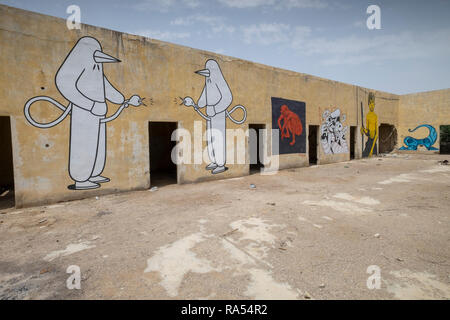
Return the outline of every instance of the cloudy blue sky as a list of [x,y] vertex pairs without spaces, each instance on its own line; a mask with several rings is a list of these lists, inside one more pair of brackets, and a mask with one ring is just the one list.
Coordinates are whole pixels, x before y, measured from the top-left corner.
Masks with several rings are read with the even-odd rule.
[[[140,35],[262,63],[268,65],[398,94],[450,88],[450,0],[370,0],[206,0],[50,0],[0,0],[0,3],[63,18],[67,18],[66,8],[73,3],[81,7],[82,22],[89,24]],[[377,4],[381,10],[381,30],[369,30],[366,25],[368,5]]]

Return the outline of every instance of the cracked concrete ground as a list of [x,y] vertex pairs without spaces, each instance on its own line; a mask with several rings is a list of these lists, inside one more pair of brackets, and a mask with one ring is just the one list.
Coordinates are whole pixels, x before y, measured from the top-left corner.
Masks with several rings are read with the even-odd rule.
[[[437,164],[446,156],[401,154],[386,157],[280,171],[270,176],[253,175],[240,178],[188,185],[162,187],[157,192],[143,191],[117,194],[41,207],[2,210],[0,216],[0,299],[411,299],[450,299],[450,214],[450,167]],[[81,290],[66,289],[67,267],[77,265],[81,270]],[[380,289],[367,289],[368,266],[379,266],[381,273]]]

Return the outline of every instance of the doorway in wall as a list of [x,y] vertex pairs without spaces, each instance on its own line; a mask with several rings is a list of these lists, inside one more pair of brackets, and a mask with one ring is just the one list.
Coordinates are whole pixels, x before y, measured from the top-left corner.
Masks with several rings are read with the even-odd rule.
[[379,153],[389,153],[393,151],[395,147],[397,139],[397,131],[394,125],[386,124],[381,124],[379,127]]
[[450,154],[450,125],[441,125],[440,128],[440,154]]
[[308,140],[309,148],[309,165],[313,165],[317,164],[318,157],[317,157],[318,137],[318,132],[319,126],[315,125],[310,125],[309,128]]
[[249,169],[249,174],[259,173],[264,166],[260,157],[260,152],[261,148],[264,148],[262,137],[262,132],[259,131],[265,129],[266,126],[263,124],[249,124],[249,144],[248,144],[250,164]]
[[355,154],[356,136],[356,131],[357,127],[355,126],[351,126],[350,129],[350,158],[351,160],[355,159]]
[[0,157],[0,209],[10,208],[15,206],[14,189],[13,157],[12,152],[12,142],[11,133],[10,116],[0,116],[0,144],[1,148]]
[[177,165],[172,161],[171,154],[173,149],[176,145],[176,141],[171,140],[172,133],[177,129],[177,122],[149,122],[149,136],[150,170],[150,186],[153,187],[155,186],[160,187],[166,185],[177,183]]

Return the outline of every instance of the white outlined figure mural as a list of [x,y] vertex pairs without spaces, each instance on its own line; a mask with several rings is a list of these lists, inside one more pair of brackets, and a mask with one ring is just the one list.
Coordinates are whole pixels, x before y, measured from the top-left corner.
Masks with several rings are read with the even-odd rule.
[[330,110],[325,110],[323,114],[323,122],[321,128],[321,141],[323,149],[325,154],[329,154],[348,153],[348,148],[345,136],[348,130],[348,126],[343,126],[342,122],[345,122],[346,118],[345,114],[341,117],[340,108],[330,113]]
[[[145,105],[140,97],[135,95],[128,100],[109,82],[103,71],[103,63],[117,63],[121,61],[104,53],[98,40],[91,37],[82,37],[77,42],[60,67],[55,77],[55,83],[58,90],[69,103],[67,107],[49,97],[44,96],[34,97],[27,102],[24,109],[25,116],[29,123],[39,128],[51,128],[58,124],[71,114],[70,137],[69,174],[76,184],[69,186],[69,189],[82,190],[99,188],[101,183],[110,182],[109,178],[102,176],[106,160],[106,123],[117,118],[124,109],[130,105],[137,106]],[[60,117],[49,123],[38,123],[30,116],[30,106],[37,101],[48,101],[63,111]],[[106,100],[122,106],[111,116],[106,118],[107,110]]]
[[[227,116],[233,122],[237,124],[245,123],[247,114],[245,107],[241,105],[237,105],[229,111],[227,110],[233,101],[232,93],[224,77],[217,61],[210,59],[205,63],[205,69],[195,72],[205,78],[205,85],[196,105],[192,97],[180,98],[185,106],[194,108],[207,122],[206,130],[208,153],[211,162],[205,169],[210,170],[212,174],[219,174],[229,169],[225,167],[226,161],[226,120]],[[238,121],[234,119],[231,114],[238,109],[241,109],[244,114],[242,120]],[[206,107],[206,116],[198,109]]]

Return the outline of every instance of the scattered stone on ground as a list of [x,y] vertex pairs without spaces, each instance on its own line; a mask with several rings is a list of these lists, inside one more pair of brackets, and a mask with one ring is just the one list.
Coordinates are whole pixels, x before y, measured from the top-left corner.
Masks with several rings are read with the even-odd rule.
[[[351,161],[351,172],[339,163],[292,170],[283,170],[273,175],[254,175],[226,180],[160,187],[157,193],[141,191],[114,194],[42,207],[19,209],[2,209],[0,228],[0,299],[296,299],[450,299],[449,268],[450,247],[448,241],[450,226],[448,187],[450,183],[450,167],[437,164],[446,157],[437,155],[410,154],[409,160],[403,155],[383,157],[383,166],[377,166],[377,158]],[[80,267],[82,279],[81,290],[67,290],[68,266]],[[367,287],[370,267],[380,268],[381,288],[373,291]],[[258,185],[258,192],[249,189],[249,185]],[[380,240],[372,241],[378,233]]]

